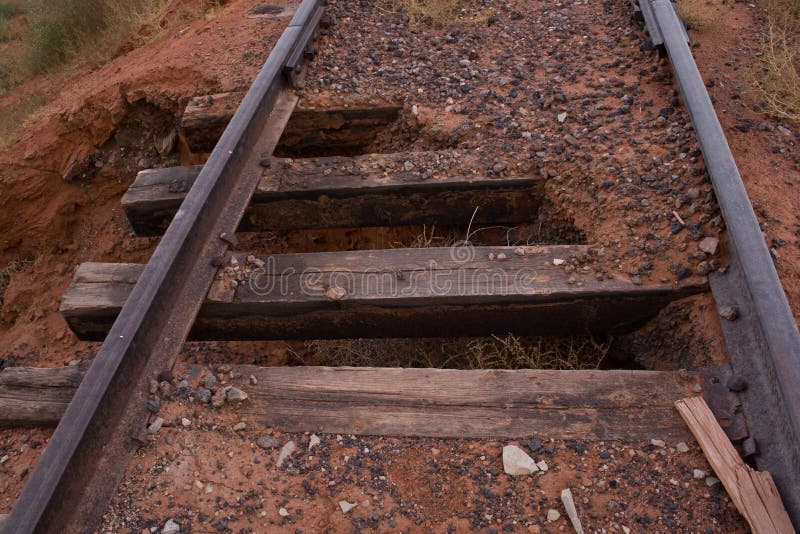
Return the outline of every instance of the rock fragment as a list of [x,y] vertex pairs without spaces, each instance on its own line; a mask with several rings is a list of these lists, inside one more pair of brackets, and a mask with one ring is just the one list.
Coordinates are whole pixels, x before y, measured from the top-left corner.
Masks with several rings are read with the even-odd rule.
[[147,433],[151,435],[157,433],[162,427],[164,422],[164,418],[158,417],[147,427]]
[[248,398],[248,394],[244,391],[239,388],[235,387],[230,387],[226,393],[226,397],[227,401],[232,402],[240,402],[245,400]]
[[180,525],[170,518],[165,524],[161,531],[161,534],[178,534],[180,531]]
[[226,399],[226,393],[224,388],[218,388],[211,398],[211,403],[213,407],[218,408],[222,407],[225,403]]
[[561,516],[560,512],[558,510],[552,509],[548,509],[546,517],[548,522],[553,522],[558,520]]
[[514,445],[507,445],[503,447],[503,455],[502,455],[504,470],[505,473],[513,476],[523,475],[527,475],[540,471],[534,460],[518,447]]
[[288,441],[281,449],[276,463],[278,467],[281,467],[286,460],[296,451],[296,445],[294,441]]
[[719,315],[724,319],[730,321],[734,321],[739,317],[739,313],[738,309],[734,306],[721,306],[718,310]]
[[719,243],[719,239],[714,237],[705,237],[699,242],[698,247],[699,249],[707,254],[711,255],[715,255],[717,251]]
[[350,503],[347,501],[343,500],[338,502],[340,508],[345,515],[355,507],[357,506],[357,503]]
[[260,448],[265,449],[273,449],[279,447],[279,441],[275,438],[271,436],[266,435],[262,435],[257,438],[256,443]]

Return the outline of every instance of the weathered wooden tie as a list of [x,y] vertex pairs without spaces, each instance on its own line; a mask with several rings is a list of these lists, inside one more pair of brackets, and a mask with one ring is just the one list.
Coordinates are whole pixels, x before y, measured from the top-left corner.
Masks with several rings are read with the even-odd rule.
[[0,370],[0,426],[29,425],[55,425],[59,421],[88,367],[88,362],[77,366],[53,368],[12,367]]
[[[613,278],[599,281],[592,275],[571,275],[559,264],[586,253],[587,246],[546,246],[538,247],[468,247],[287,254],[248,259],[244,254],[233,254],[233,261],[222,266],[196,321],[190,339],[303,339],[404,337],[477,336],[510,332],[521,335],[576,334],[595,332],[625,332],[639,326],[672,300],[707,288],[705,280],[693,279],[680,284],[635,285],[626,280]],[[73,282],[61,300],[61,313],[80,338],[101,339],[125,302],[143,267],[136,264],[85,263],[78,267]]]
[[[286,230],[308,228],[391,226],[418,224],[468,225],[474,213],[474,223],[514,223],[534,220],[543,194],[543,180],[538,177],[503,177],[466,174],[462,163],[475,158],[447,153],[423,152],[417,153],[373,154],[355,157],[331,157],[300,159],[274,159],[266,169],[239,228],[244,231]],[[122,205],[135,232],[140,235],[158,235],[166,229],[202,167],[194,166],[142,170],[122,199]],[[436,172],[437,167],[449,167],[445,161],[456,156],[461,164],[453,171]]]
[[[292,115],[281,137],[278,153],[286,152],[290,155],[309,150],[323,155],[333,146],[338,153],[351,153],[369,145],[374,141],[376,132],[388,126],[397,120],[401,107],[396,105],[388,104],[373,106],[325,109],[306,107],[301,103]],[[232,92],[199,96],[190,99],[180,121],[180,130],[191,151],[200,153],[211,151],[231,119],[245,93]]]
[[[441,437],[501,437],[516,438],[534,435],[557,439],[686,439],[690,435],[672,404],[689,393],[695,382],[681,378],[677,372],[627,371],[556,371],[552,370],[470,371],[426,369],[293,367],[240,366],[231,366],[238,375],[248,378],[248,383],[239,385],[250,396],[238,409],[250,426],[261,425],[287,431]],[[0,371],[0,426],[23,425],[52,425],[57,423],[85,370],[84,366],[54,369],[11,368]],[[209,372],[208,367],[179,363],[174,370],[176,376],[197,380]],[[13,413],[23,403],[28,407],[22,412]],[[49,378],[50,385],[45,389],[40,385]]]

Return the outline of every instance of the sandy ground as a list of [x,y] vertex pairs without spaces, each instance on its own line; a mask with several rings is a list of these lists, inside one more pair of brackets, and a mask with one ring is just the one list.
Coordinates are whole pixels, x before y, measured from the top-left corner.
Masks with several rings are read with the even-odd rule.
[[[389,137],[377,140],[376,150],[428,150],[448,148],[478,152],[485,158],[484,172],[513,175],[537,173],[548,178],[547,197],[598,249],[583,265],[591,274],[672,281],[725,264],[725,234],[685,111],[678,105],[667,64],[654,53],[641,50],[643,34],[630,19],[628,2],[557,4],[527,0],[472,3],[453,25],[408,27],[393,3],[330,1],[334,24],[310,70],[304,99],[331,103],[376,98],[404,103],[403,118]],[[261,434],[274,436],[280,446],[292,439],[305,451],[309,436],[285,435],[266,429],[234,431],[236,411],[216,412],[171,400],[161,408],[169,425],[139,453],[105,521],[110,531],[157,531],[170,518],[195,532],[342,531],[568,531],[566,520],[546,521],[561,489],[572,488],[586,525],[615,532],[736,532],[744,529],[723,492],[692,476],[692,469],[711,470],[693,443],[685,453],[644,443],[585,444],[545,443],[553,452],[527,449],[550,464],[549,473],[519,480],[502,474],[498,442],[321,436],[319,450],[293,456],[287,467],[274,466],[275,451],[255,444]],[[234,0],[212,19],[190,22],[94,71],[85,68],[59,75],[68,79],[59,91],[48,78],[38,78],[0,98],[0,108],[13,105],[26,91],[45,90],[51,98],[43,116],[27,128],[21,140],[0,154],[0,261],[25,260],[23,269],[11,277],[0,317],[0,364],[52,366],[93,355],[97,345],[77,342],[58,313],[58,301],[80,261],[146,261],[156,240],[133,237],[118,204],[122,194],[141,168],[186,163],[189,157],[180,147],[163,157],[154,148],[174,128],[183,105],[191,95],[246,89],[286,22],[245,16],[259,2]],[[736,2],[718,6],[723,23],[693,35],[694,50],[758,214],[777,253],[777,265],[795,314],[800,313],[800,259],[797,130],[755,113],[745,97],[749,66],[755,63],[761,18],[758,8]],[[0,467],[0,513],[8,511],[49,436],[49,430],[0,430],[0,456],[10,456]],[[266,364],[286,363],[285,353],[271,345],[202,344],[191,347],[185,358],[197,361],[255,361]],[[298,234],[282,237],[281,249],[382,246],[408,236],[333,233],[321,243]],[[689,310],[680,310],[702,331],[712,360],[724,360],[710,298],[699,297]],[[705,236],[720,237],[720,256],[703,255],[696,245]],[[346,515],[337,506],[339,499],[360,504]],[[665,342],[657,330],[643,338],[651,345]],[[677,348],[662,345],[668,362]]]
[[[235,405],[216,411],[193,400],[201,382],[172,390],[174,401],[163,397],[159,415],[167,423],[138,454],[106,517],[104,529],[115,532],[163,526],[169,519],[194,532],[572,532],[559,499],[561,489],[571,488],[588,532],[623,532],[623,526],[634,532],[745,532],[725,492],[713,477],[698,446],[679,443],[560,442],[537,438],[512,442],[320,435],[318,446],[310,434],[286,434],[249,426],[237,414]],[[548,470],[531,476],[511,476],[503,473],[502,446],[515,443]],[[282,448],[291,440],[298,450],[279,465]],[[561,517],[548,521],[548,511],[557,509]],[[358,506],[344,513],[342,502]]]

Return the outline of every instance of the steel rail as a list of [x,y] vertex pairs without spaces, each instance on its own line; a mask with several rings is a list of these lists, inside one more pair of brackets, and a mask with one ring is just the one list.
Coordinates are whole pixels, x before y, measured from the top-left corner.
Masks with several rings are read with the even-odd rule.
[[145,404],[149,380],[173,364],[216,272],[215,259],[226,253],[235,231],[262,174],[258,163],[275,148],[280,133],[272,122],[281,122],[280,131],[296,101],[283,72],[286,60],[304,36],[313,34],[306,30],[323,1],[304,0],[282,34],[163,237],[97,355],[1,530],[9,534],[25,534],[35,532],[94,532],[141,439],[147,415]]
[[[771,472],[795,527],[800,529],[800,378],[800,334],[734,159],[693,56],[684,36],[684,27],[669,0],[641,0],[650,3],[685,105],[691,118],[727,229],[732,247],[732,265],[726,281],[711,281],[717,305],[737,304],[741,316],[733,328],[723,324],[734,371],[746,380],[748,387],[742,394],[744,411],[750,433],[760,445],[758,451],[752,450],[757,467]],[[747,329],[748,351],[743,351],[738,345],[742,329]]]

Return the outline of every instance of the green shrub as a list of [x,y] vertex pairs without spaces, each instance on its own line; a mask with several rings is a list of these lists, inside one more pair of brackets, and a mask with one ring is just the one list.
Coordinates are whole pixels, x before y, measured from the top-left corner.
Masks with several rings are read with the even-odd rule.
[[[21,100],[14,105],[0,111],[0,150],[4,149],[16,140],[26,121],[43,106],[47,103],[45,95],[34,91],[33,93],[25,95]],[[0,70],[0,83],[2,83],[2,73]],[[0,61],[0,69],[3,67]]]
[[114,56],[124,42],[135,36],[144,29],[151,30],[158,27],[165,17],[169,0],[31,0],[28,17],[29,30],[25,40],[25,64],[32,73],[40,73],[75,58],[94,60],[103,60]]
[[5,0],[0,0],[0,21],[9,19],[18,14],[22,13],[23,9],[22,8],[21,1]]

